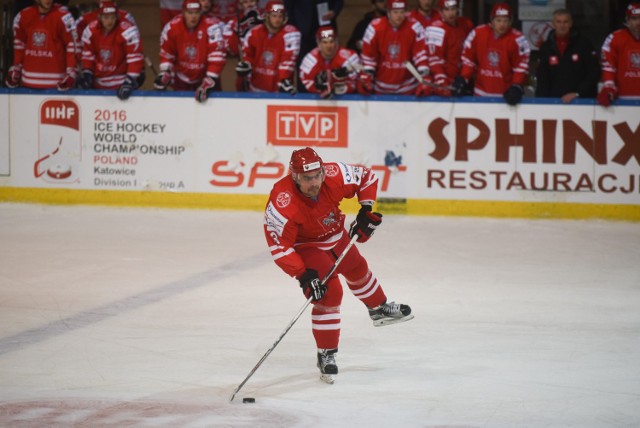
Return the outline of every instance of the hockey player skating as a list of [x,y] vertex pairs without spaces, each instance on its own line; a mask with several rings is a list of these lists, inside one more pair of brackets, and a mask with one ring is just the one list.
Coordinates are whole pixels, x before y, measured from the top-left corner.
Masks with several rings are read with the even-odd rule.
[[[343,276],[350,291],[367,306],[369,315],[376,327],[411,320],[413,316],[408,305],[389,302],[377,278],[369,269],[367,262],[354,245],[347,253],[342,262],[324,284],[320,280],[330,271],[337,258],[349,244],[350,237],[357,236],[358,242],[365,243],[382,222],[382,214],[372,211],[377,193],[377,178],[369,168],[341,163],[325,163],[311,147],[293,151],[290,162],[290,174],[276,183],[272,189],[265,213],[264,230],[270,251],[276,264],[286,273],[297,279],[305,296],[312,300],[312,332],[316,341],[318,366],[323,380],[331,384],[339,370],[336,361],[339,341],[341,316],[340,312],[343,290],[338,274]],[[339,209],[340,201],[357,197],[361,207],[348,232],[345,228],[345,216]]]

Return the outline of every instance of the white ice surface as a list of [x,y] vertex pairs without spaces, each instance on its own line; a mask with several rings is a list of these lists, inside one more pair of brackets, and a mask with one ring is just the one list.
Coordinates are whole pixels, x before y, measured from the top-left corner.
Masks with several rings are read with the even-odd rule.
[[[117,426],[176,427],[640,427],[640,224],[598,221],[545,221],[387,216],[378,233],[361,250],[390,298],[413,306],[414,321],[374,329],[363,306],[345,288],[338,374],[335,385],[321,383],[315,363],[315,349],[308,310],[230,404],[229,396],[271,346],[305,301],[295,281],[282,274],[271,259],[261,232],[261,213],[79,207],[2,204],[0,208],[0,426],[17,427]],[[242,397],[255,397],[256,404],[242,404]]]

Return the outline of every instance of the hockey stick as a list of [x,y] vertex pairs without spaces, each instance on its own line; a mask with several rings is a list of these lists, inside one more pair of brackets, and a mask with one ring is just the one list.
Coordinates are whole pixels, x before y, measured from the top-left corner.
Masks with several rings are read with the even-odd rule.
[[431,82],[425,81],[423,77],[418,71],[413,64],[409,61],[405,61],[403,64],[412,75],[417,79],[419,83],[431,87],[435,89],[444,89],[454,91],[455,89],[453,86],[436,84]]
[[158,73],[153,63],[149,57],[145,55],[144,60],[148,67],[149,67],[156,77],[158,76]]
[[[230,402],[232,402],[236,395],[249,379],[257,370],[297,321],[312,301],[311,296],[301,308],[287,326],[278,338],[262,357],[246,377],[238,386],[230,397]],[[323,279],[321,283],[324,285],[329,278],[331,277],[350,249],[355,243],[359,235],[354,235],[339,257],[337,258],[332,267]]]

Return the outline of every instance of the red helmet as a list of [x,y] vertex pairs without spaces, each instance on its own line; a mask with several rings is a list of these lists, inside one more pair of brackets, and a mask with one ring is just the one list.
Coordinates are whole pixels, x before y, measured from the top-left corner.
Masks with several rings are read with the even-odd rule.
[[636,2],[634,3],[630,3],[627,8],[626,11],[626,16],[629,17],[635,17],[640,16],[640,2]]
[[290,162],[290,170],[294,173],[302,173],[314,171],[321,169],[323,165],[322,159],[319,156],[313,149],[308,147],[293,151]]
[[407,9],[407,4],[405,0],[387,0],[387,10],[398,9]]
[[98,13],[101,14],[115,14],[117,11],[117,5],[112,1],[101,1],[99,5]]
[[184,0],[182,6],[182,10],[185,11],[201,11],[202,7],[199,1],[200,0]]
[[496,17],[506,17],[511,19],[512,17],[512,8],[506,3],[496,3],[493,7],[491,11],[490,18],[490,20],[492,20]]
[[318,42],[324,39],[330,38],[336,40],[337,36],[336,32],[334,28],[330,26],[322,26],[317,30],[316,35],[316,41]]
[[459,7],[458,0],[439,0],[438,2],[438,6],[440,10],[441,9],[452,7]]
[[265,8],[265,13],[270,13],[275,12],[286,13],[284,3],[280,0],[273,0],[268,2]]

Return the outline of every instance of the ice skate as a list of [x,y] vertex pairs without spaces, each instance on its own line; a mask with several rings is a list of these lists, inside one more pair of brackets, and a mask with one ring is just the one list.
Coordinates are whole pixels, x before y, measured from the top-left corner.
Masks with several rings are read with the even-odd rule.
[[320,378],[323,381],[329,384],[333,384],[335,380],[334,376],[338,374],[338,369],[335,358],[337,353],[338,349],[318,349],[318,361],[317,366],[320,370],[321,373]]
[[373,322],[374,326],[382,326],[409,321],[415,317],[411,314],[411,309],[408,305],[400,304],[393,302],[388,303],[384,302],[383,304],[373,308],[369,308],[369,315]]

